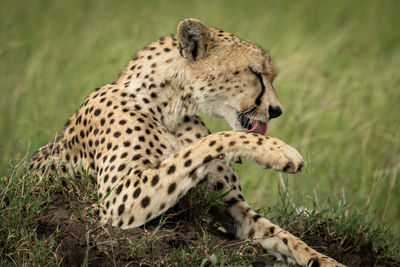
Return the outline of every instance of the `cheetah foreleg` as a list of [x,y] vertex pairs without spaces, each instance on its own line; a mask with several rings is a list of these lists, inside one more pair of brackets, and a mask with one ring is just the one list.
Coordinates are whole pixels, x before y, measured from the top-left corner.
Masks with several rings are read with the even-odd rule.
[[292,264],[299,264],[305,266],[345,266],[311,248],[305,243],[298,238],[268,220],[254,212],[245,201],[241,201],[229,206],[228,207],[228,211],[235,221],[237,238],[248,239],[254,244],[259,244],[269,253],[277,258],[277,259],[286,261]]
[[[293,173],[299,171],[304,164],[304,162],[299,153],[293,148],[277,139],[255,134],[248,134],[241,132],[230,131],[211,134],[207,136],[200,141],[186,148],[169,158],[163,161],[158,168],[146,170],[142,173],[140,182],[133,187],[126,188],[124,192],[128,196],[133,196],[134,201],[121,204],[113,213],[112,221],[114,225],[118,225],[124,228],[140,226],[151,219],[157,216],[171,207],[190,189],[194,187],[204,177],[198,173],[205,173],[207,164],[212,161],[224,158],[226,160],[238,156],[249,159],[273,169]],[[116,185],[116,193],[120,192],[121,185]]]

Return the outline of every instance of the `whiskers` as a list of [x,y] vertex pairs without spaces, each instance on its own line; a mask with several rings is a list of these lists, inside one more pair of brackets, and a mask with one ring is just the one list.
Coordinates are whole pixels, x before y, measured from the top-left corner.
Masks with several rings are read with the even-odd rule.
[[252,120],[248,117],[251,117],[254,113],[256,110],[256,106],[254,106],[240,113],[238,113],[238,119],[240,123],[243,128],[248,129],[252,126],[251,125]]

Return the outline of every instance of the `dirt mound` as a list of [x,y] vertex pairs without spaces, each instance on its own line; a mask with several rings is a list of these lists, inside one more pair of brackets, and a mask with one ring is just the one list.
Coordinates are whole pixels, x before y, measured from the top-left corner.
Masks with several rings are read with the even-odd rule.
[[[98,216],[90,204],[75,200],[69,200],[62,194],[54,196],[52,204],[37,221],[37,235],[39,239],[56,238],[56,253],[64,266],[80,266],[84,264],[92,266],[127,266],[183,265],[206,266],[217,264],[234,265],[270,266],[277,263],[272,256],[268,256],[259,246],[251,246],[246,242],[234,239],[232,235],[220,231],[212,224],[206,220],[194,220],[187,219],[193,215],[193,210],[176,213],[176,209],[164,215],[139,228],[127,230],[122,230],[108,226],[104,227],[97,223]],[[313,231],[308,230],[304,224],[300,223],[285,228],[299,236],[312,247],[350,266],[393,266],[399,263],[378,257],[379,253],[374,249],[371,242],[361,237],[350,239],[327,235],[326,231],[329,221],[316,226]]]
[[[272,258],[266,257],[260,248],[251,246],[245,242],[233,239],[231,235],[223,233],[205,222],[198,224],[194,224],[188,221],[182,221],[178,219],[186,216],[169,214],[170,219],[163,222],[163,227],[159,227],[161,218],[157,218],[144,226],[134,229],[122,230],[109,226],[102,226],[97,223],[98,215],[91,213],[89,204],[76,201],[69,201],[61,194],[54,197],[53,203],[38,220],[37,235],[39,239],[53,238],[58,230],[57,237],[57,255],[63,259],[61,263],[65,266],[80,266],[85,263],[91,266],[109,266],[113,265],[124,266],[128,264],[134,266],[173,265],[180,260],[209,265],[219,258],[212,257],[214,250],[221,250],[217,256],[234,254],[232,261],[226,263],[246,264],[252,262],[253,266],[266,266],[275,262]],[[185,259],[180,259],[183,255],[186,251]]]

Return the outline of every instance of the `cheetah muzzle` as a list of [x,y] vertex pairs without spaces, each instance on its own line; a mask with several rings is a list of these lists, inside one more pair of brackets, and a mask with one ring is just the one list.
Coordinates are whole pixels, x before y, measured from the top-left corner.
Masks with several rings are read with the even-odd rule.
[[[229,32],[207,27],[197,19],[187,19],[179,23],[176,34],[161,38],[146,47],[135,55],[115,81],[91,92],[79,109],[70,117],[60,135],[33,154],[29,167],[35,169],[43,177],[59,167],[59,174],[72,176],[82,167],[97,179],[101,221],[124,229],[138,227],[161,214],[176,204],[178,200],[201,181],[210,184],[210,190],[219,190],[227,192],[222,199],[226,210],[234,219],[236,236],[241,239],[248,239],[255,244],[259,244],[278,259],[307,266],[344,266],[316,251],[296,237],[253,211],[243,197],[239,180],[230,163],[239,158],[246,158],[274,170],[295,173],[301,170],[305,163],[297,150],[278,139],[265,136],[268,121],[281,115],[282,109],[273,85],[276,72],[269,55],[252,42],[242,40]],[[232,131],[211,133],[198,116],[198,112],[224,118],[232,126]]]

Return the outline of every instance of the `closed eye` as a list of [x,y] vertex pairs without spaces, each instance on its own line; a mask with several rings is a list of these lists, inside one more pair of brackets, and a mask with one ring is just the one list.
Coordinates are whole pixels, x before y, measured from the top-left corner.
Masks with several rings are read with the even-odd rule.
[[255,103],[257,106],[261,104],[261,100],[262,96],[263,95],[265,90],[265,86],[263,81],[261,73],[258,72],[253,70],[253,69],[249,67],[249,69],[255,76],[256,74],[256,76],[260,82],[261,86],[261,92],[257,97],[255,101]]

